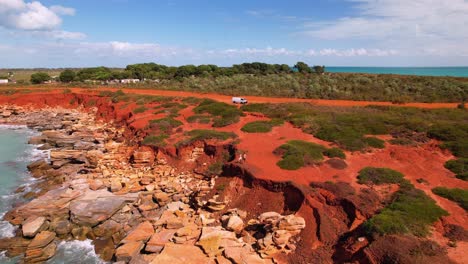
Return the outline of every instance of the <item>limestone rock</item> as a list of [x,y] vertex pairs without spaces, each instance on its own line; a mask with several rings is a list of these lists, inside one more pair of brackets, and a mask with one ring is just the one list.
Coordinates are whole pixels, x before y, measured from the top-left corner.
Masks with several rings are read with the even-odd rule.
[[139,253],[144,246],[144,243],[140,241],[136,241],[134,242],[130,242],[125,244],[121,246],[116,250],[115,254],[117,261],[123,261],[128,262],[135,256]]
[[23,222],[22,227],[23,236],[28,237],[34,237],[41,229],[44,226],[46,219],[45,217],[38,217],[32,216],[27,219],[27,220]]
[[154,230],[153,226],[149,221],[145,221],[137,226],[134,230],[130,232],[127,236],[122,242],[125,243],[137,241],[141,241],[145,242],[154,234]]
[[207,257],[198,247],[191,245],[187,245],[167,244],[161,254],[157,255],[155,259],[150,264],[189,264],[187,263],[196,264],[215,264],[214,260]]

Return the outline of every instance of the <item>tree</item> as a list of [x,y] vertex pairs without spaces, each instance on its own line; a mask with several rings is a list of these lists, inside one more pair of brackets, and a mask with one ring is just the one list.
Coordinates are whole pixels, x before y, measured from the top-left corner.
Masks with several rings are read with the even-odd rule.
[[323,66],[315,65],[314,67],[313,65],[314,72],[321,75],[325,72],[325,66]]
[[30,80],[32,84],[41,84],[45,82],[50,80],[52,78],[49,75],[49,74],[42,72],[38,72],[33,74],[32,73]]
[[297,62],[295,66],[294,66],[297,70],[298,72],[303,73],[311,73],[312,71],[311,69],[306,63],[302,62]]
[[60,81],[65,83],[69,83],[75,80],[76,74],[74,71],[67,69],[68,70],[64,70],[59,76],[59,79]]

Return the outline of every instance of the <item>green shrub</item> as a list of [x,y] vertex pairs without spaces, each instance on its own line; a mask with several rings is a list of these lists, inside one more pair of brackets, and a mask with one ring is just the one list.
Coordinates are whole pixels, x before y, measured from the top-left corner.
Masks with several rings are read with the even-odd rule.
[[165,133],[170,133],[172,130],[173,129],[183,125],[183,124],[181,121],[174,119],[170,117],[165,117],[167,118],[164,118],[153,120],[150,121],[150,127],[153,129],[159,129],[159,130],[164,132]]
[[187,119],[187,122],[192,123],[196,123],[207,124],[211,122],[211,117],[206,115],[200,115],[196,114],[196,115],[189,116]]
[[323,160],[323,152],[325,151],[325,147],[314,143],[298,140],[292,140],[281,146],[277,148],[274,152],[282,155],[282,159],[276,164],[281,168],[287,170],[296,170],[304,166],[320,162]]
[[455,159],[447,161],[444,166],[449,170],[455,173],[456,174],[463,173],[468,171],[468,158],[458,158],[460,159]]
[[222,173],[223,163],[218,161],[219,162],[217,162],[210,164],[207,171],[209,175],[220,175]]
[[430,225],[437,221],[442,216],[448,215],[448,213],[437,205],[434,200],[427,196],[423,191],[415,189],[412,185],[408,185],[406,188],[402,188],[396,193],[392,203],[383,209],[379,214],[375,215],[370,219],[364,223],[364,227],[367,232],[371,234],[378,234],[382,235],[389,234],[404,234],[409,233],[418,236],[424,236],[428,234]]
[[325,150],[323,154],[328,157],[331,158],[337,158],[346,159],[346,155],[345,154],[340,148],[334,148],[336,147]]
[[232,139],[237,138],[237,134],[230,132],[224,132],[213,130],[202,130],[198,129],[196,130],[192,130],[185,133],[186,135],[191,137],[189,139],[178,142],[176,145],[179,146],[187,145],[193,142],[201,140],[215,139],[222,140],[226,140],[232,138]]
[[242,132],[253,133],[266,133],[271,132],[272,128],[275,126],[281,125],[284,122],[281,120],[273,120],[271,121],[256,121],[248,123],[241,128]]
[[166,146],[165,138],[166,140],[169,136],[165,134],[161,134],[156,136],[154,135],[147,136],[143,139],[142,144],[144,145],[148,145],[158,147],[162,147]]
[[404,179],[404,175],[397,171],[391,169],[385,168],[366,167],[359,171],[358,177],[358,183],[363,184],[374,184],[378,185],[385,184],[401,184]]
[[385,148],[385,142],[382,140],[378,138],[372,137],[366,137],[365,136],[364,141],[367,145],[371,147],[376,148],[382,149]]
[[416,144],[413,140],[406,138],[395,138],[390,140],[389,139],[389,143],[393,145],[412,146]]
[[147,110],[149,110],[144,106],[140,106],[136,108],[133,110],[134,115],[135,114],[137,114],[145,112]]
[[433,189],[432,190],[433,193],[440,196],[455,202],[459,204],[459,206],[460,206],[467,211],[468,211],[468,190],[458,188],[448,189],[450,188],[441,187],[437,187]]
[[194,112],[198,114],[208,113],[209,114],[216,117],[213,123],[213,127],[223,127],[232,124],[236,123],[240,120],[240,116],[244,113],[235,106],[220,102],[213,101],[213,100],[206,99],[201,102],[198,106],[194,108]]

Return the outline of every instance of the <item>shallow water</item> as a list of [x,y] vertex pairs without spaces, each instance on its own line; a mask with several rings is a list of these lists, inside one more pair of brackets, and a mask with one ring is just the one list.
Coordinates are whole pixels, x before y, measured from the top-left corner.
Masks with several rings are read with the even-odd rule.
[[[15,235],[15,228],[7,222],[2,220],[5,213],[12,209],[14,205],[26,201],[21,197],[22,193],[16,194],[13,192],[19,187],[24,186],[26,192],[32,191],[29,186],[36,180],[30,176],[27,170],[27,165],[31,162],[43,158],[47,158],[47,153],[42,151],[36,150],[35,146],[26,144],[29,138],[37,133],[23,126],[10,126],[0,125],[0,238],[11,237]],[[47,262],[51,264],[74,263],[80,263],[88,264],[103,263],[95,254],[91,241],[77,241],[63,242],[59,243],[56,256]],[[0,252],[0,264],[18,263],[18,259],[9,259],[5,256],[4,252]]]

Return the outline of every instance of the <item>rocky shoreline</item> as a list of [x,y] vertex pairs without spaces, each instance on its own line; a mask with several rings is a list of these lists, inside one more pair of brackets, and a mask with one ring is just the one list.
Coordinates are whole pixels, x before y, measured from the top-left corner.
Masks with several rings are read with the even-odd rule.
[[[6,251],[9,257],[21,255],[23,263],[42,263],[54,256],[59,241],[93,239],[96,253],[105,261],[130,263],[281,263],[281,255],[294,251],[299,233],[305,228],[305,219],[295,215],[282,215],[276,212],[264,212],[254,217],[248,217],[248,212],[235,208],[226,208],[227,202],[224,197],[213,194],[216,178],[171,166],[164,157],[160,157],[152,149],[126,139],[126,128],[96,120],[96,110],[49,108],[34,111],[13,105],[0,107],[0,124],[23,124],[42,133],[30,139],[30,144],[41,144],[41,149],[50,150],[50,159],[33,162],[28,167],[33,177],[40,179],[35,187],[39,191],[24,194],[30,201],[13,209],[3,218],[18,227],[15,238],[0,239],[0,251]],[[191,153],[190,158],[197,157]]]

